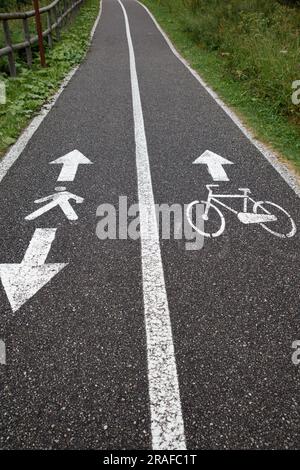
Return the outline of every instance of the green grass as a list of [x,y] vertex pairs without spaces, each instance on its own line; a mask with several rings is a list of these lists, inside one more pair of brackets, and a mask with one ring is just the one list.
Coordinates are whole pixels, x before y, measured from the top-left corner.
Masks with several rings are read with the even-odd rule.
[[[276,6],[276,1],[257,2],[257,0],[230,0],[226,2],[219,0],[141,0],[151,11],[181,53],[205,80],[240,117],[248,128],[251,128],[256,137],[274,149],[282,157],[292,163],[293,167],[300,173],[300,105],[296,106],[291,102],[292,82],[300,78],[300,56],[299,33],[295,25],[300,25],[300,10],[287,8],[283,5]],[[262,4],[266,12],[257,11]]]
[[17,68],[18,74],[17,78],[11,78],[6,74],[0,71],[0,81],[4,81],[6,85],[7,95],[7,103],[4,105],[0,105],[0,155],[4,153],[10,145],[14,143],[22,130],[28,123],[31,118],[40,110],[42,106],[57,90],[63,79],[74,66],[81,62],[85,54],[89,44],[89,39],[91,30],[99,10],[99,0],[86,0],[75,19],[67,28],[62,31],[62,37],[61,41],[57,42],[52,50],[46,48],[46,53],[47,69],[40,68],[37,50],[34,50],[34,63],[32,69],[28,69],[22,59],[18,60]]

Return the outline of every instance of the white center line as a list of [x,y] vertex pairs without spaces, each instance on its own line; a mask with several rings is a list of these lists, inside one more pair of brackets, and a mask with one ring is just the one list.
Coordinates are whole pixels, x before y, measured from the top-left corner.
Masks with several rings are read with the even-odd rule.
[[125,20],[126,30],[129,52],[135,138],[139,204],[140,208],[141,246],[144,303],[147,343],[149,391],[150,397],[152,444],[154,450],[185,450],[186,448],[178,381],[169,310],[160,247],[150,169],[144,123],[134,52],[127,14],[122,2],[118,0],[122,8]]

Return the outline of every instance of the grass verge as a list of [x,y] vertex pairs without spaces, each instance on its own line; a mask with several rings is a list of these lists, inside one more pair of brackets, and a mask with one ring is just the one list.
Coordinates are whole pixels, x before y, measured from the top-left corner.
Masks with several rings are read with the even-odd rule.
[[[262,96],[254,91],[246,80],[238,80],[228,69],[227,54],[223,55],[220,49],[215,50],[200,42],[186,25],[184,14],[184,3],[175,0],[172,6],[167,2],[160,0],[141,0],[149,8],[181,54],[202,77],[237,114],[248,128],[252,130],[254,136],[274,150],[284,161],[288,161],[300,176],[300,131],[298,123],[293,122],[291,118],[281,113],[278,109],[277,103],[268,96]],[[295,76],[295,80],[300,79],[300,72]],[[196,21],[196,15],[193,15],[193,21]],[[203,21],[207,21],[204,16]],[[290,95],[293,93],[291,88]]]
[[5,105],[0,105],[0,156],[7,150],[7,148],[15,142],[23,128],[27,125],[30,119],[40,110],[42,106],[57,90],[63,79],[72,68],[81,62],[88,48],[90,35],[91,30],[99,11],[99,0],[86,0],[75,19],[66,29],[62,30],[62,34],[61,41],[55,43],[54,48],[46,51],[47,68],[43,69],[40,66],[37,51],[34,51],[34,61],[32,69],[28,69],[22,61],[17,62],[18,74],[17,78],[10,78],[4,73],[0,73],[0,81],[4,82],[6,86],[6,90],[7,100]]

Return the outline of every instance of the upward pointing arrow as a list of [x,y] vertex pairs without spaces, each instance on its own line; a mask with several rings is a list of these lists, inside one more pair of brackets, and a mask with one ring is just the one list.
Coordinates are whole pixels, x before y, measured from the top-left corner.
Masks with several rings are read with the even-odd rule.
[[223,165],[230,164],[234,163],[213,152],[207,150],[192,163],[194,164],[206,164],[208,168],[208,171],[212,177],[214,181],[229,181],[229,179],[224,169],[223,170]]
[[35,231],[32,239],[26,251],[23,261],[19,264],[0,264],[0,277],[5,290],[13,312],[17,311],[24,303],[32,297],[60,271],[68,264],[60,263],[45,264],[46,259],[50,250],[56,234],[56,228],[48,228],[44,229],[38,228]]
[[63,166],[57,181],[73,181],[76,175],[78,168],[79,164],[92,164],[92,162],[80,152],[77,150],[73,150],[73,151],[49,163],[52,164],[62,164]]

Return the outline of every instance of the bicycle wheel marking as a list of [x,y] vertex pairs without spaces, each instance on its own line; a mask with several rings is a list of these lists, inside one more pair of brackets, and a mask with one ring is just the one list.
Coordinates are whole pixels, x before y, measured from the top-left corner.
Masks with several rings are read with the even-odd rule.
[[[272,226],[271,224],[267,225],[263,223],[260,224],[262,227],[274,235],[283,238],[290,238],[294,236],[297,230],[296,225],[294,221],[287,211],[280,206],[272,202],[266,201],[259,201],[254,204],[253,209],[255,213],[257,209],[257,208],[262,206],[264,203],[264,205],[268,204],[277,208],[287,216],[289,221],[290,230],[288,233],[284,234],[279,233],[273,230],[272,231]],[[267,210],[266,209],[262,207],[263,210]]]

